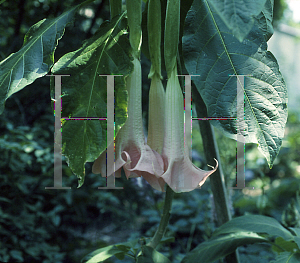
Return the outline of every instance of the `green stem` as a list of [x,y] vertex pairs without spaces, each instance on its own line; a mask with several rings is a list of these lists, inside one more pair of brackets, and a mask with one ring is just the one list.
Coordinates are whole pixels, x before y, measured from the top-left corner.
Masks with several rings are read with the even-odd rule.
[[[210,176],[211,189],[212,189],[215,207],[216,212],[217,216],[217,225],[220,226],[227,222],[227,221],[231,220],[231,216],[229,208],[228,199],[225,184],[224,176],[221,163],[220,158],[219,152],[213,129],[209,121],[199,121],[200,130],[203,142],[203,144],[206,160],[209,163],[214,163],[214,157],[218,160],[219,164],[218,168],[214,174]],[[204,117],[208,116],[206,106],[202,98],[193,84],[193,99],[198,107],[196,109],[198,118]],[[226,256],[226,262],[234,263],[238,263],[239,261],[238,251],[236,249],[236,252]]]
[[121,14],[122,10],[122,0],[110,0],[110,9],[111,19],[117,15]]
[[169,221],[172,203],[172,201],[174,194],[173,190],[167,185],[166,193],[165,198],[164,206],[163,208],[163,212],[159,226],[155,234],[152,239],[147,245],[155,249],[160,242],[163,237],[167,226]]

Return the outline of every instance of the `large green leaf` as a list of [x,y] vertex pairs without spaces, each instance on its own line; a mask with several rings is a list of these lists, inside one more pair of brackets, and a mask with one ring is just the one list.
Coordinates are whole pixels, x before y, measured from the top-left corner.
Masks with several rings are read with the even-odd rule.
[[238,232],[247,232],[247,231],[259,233],[263,233],[267,234],[271,236],[279,236],[287,240],[291,240],[295,237],[291,233],[282,226],[273,218],[265,216],[259,215],[247,215],[238,217],[231,220],[219,227],[213,234],[213,236]]
[[[256,20],[260,27],[255,25],[242,43],[237,40],[218,15],[211,7],[206,0],[202,1],[194,1],[185,21],[186,25],[183,40],[183,52],[186,68],[190,75],[201,75],[192,78],[207,107],[209,117],[237,117],[236,107],[237,101],[237,77],[229,75],[252,75],[245,78],[244,92],[245,100],[245,119],[246,129],[243,135],[246,143],[259,143],[259,148],[266,157],[271,168],[281,146],[287,116],[287,89],[276,60],[272,54],[268,52],[264,32],[258,28],[264,28],[267,19],[260,19]],[[216,120],[211,123],[221,129],[225,135],[233,139],[237,139],[237,121],[233,120]]]
[[229,1],[223,0],[207,0],[214,8],[223,21],[237,39],[242,42],[248,34],[252,28],[254,24],[254,17],[258,16],[261,12],[265,4],[266,0],[233,0]]
[[12,54],[4,60],[0,62],[0,114],[3,113],[5,101],[13,94],[19,91],[36,80],[38,78],[42,77],[47,74],[54,61],[54,52],[58,43],[58,40],[62,38],[66,25],[71,22],[78,8],[92,1],[93,0],[89,0],[68,10],[58,17],[51,19],[43,19],[31,27],[25,36],[22,48],[17,52]]
[[209,263],[225,257],[227,255],[235,251],[236,248],[243,245],[264,242],[269,241],[263,237],[262,237],[255,233],[249,232],[238,232],[229,234],[217,236],[208,240],[204,242],[199,245],[185,256],[181,262],[184,263],[197,263],[202,262]]
[[[73,118],[105,118],[107,106],[107,85],[106,78],[98,75],[124,75],[115,77],[115,125],[117,129],[126,121],[127,93],[125,87],[124,78],[129,75],[133,68],[130,55],[130,47],[129,42],[126,36],[126,19],[122,19],[123,16],[117,16],[109,23],[104,23],[91,39],[87,40],[80,49],[65,55],[54,65],[51,71],[54,74],[70,75],[70,77],[62,77],[62,117]],[[70,168],[79,177],[79,187],[83,184],[85,173],[85,163],[94,161],[107,147],[106,138],[106,132],[107,126],[105,120],[88,120],[67,120],[62,127],[62,138],[63,154],[67,157]],[[52,92],[51,96],[54,97],[54,86],[51,85]]]

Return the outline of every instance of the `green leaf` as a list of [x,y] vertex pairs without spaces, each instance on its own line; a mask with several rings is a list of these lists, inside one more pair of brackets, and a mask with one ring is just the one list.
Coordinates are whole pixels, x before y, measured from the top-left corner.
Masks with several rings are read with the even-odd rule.
[[0,197],[0,202],[2,201],[5,202],[10,203],[13,202],[9,199],[4,197]]
[[[86,41],[80,49],[65,55],[53,66],[52,73],[57,74],[70,75],[70,77],[62,77],[62,117],[73,118],[105,118],[107,106],[107,85],[106,78],[98,75],[124,75],[114,77],[115,83],[115,121],[116,131],[122,126],[126,119],[127,95],[124,79],[133,69],[129,52],[130,48],[129,42],[126,36],[126,20],[122,16],[115,16],[110,23],[103,23],[99,29],[92,38]],[[62,152],[67,157],[69,165],[73,173],[77,175],[79,179],[79,188],[84,183],[85,169],[85,163],[94,161],[106,148],[106,128],[107,130],[106,120],[95,120],[67,120],[62,127]],[[51,96],[54,97],[54,85],[51,85]]]
[[23,256],[23,252],[18,250],[10,250],[10,252],[9,252],[12,257],[17,260],[22,262],[24,260]]
[[118,249],[122,251],[127,252],[132,248],[138,248],[141,246],[138,243],[139,239],[135,239],[133,240],[119,244],[115,244],[115,245]]
[[271,263],[299,263],[300,261],[300,255],[298,253],[294,253],[284,252],[276,256],[276,259],[270,262]]
[[282,249],[289,252],[296,252],[298,250],[299,253],[299,249],[297,245],[293,240],[289,241],[287,241],[281,237],[277,237],[275,240],[275,244],[276,244],[282,248],[280,248],[278,247],[273,245],[272,248],[275,252],[279,253],[283,252]]
[[287,230],[277,221],[273,218],[265,216],[259,215],[245,215],[240,217],[234,218],[223,225],[214,231],[213,236],[215,236],[223,234],[227,234],[237,232],[242,232],[247,231],[259,233],[265,233],[271,236],[278,236],[282,237],[287,240],[293,240],[293,235]]
[[290,231],[292,231],[293,234],[297,236],[294,237],[294,240],[298,246],[299,250],[300,248],[300,228],[293,228],[289,227]]
[[296,236],[300,237],[300,228],[295,228],[289,227],[290,230],[293,231]]
[[[245,104],[245,130],[243,134],[246,143],[258,143],[260,151],[264,154],[271,168],[281,146],[287,117],[287,89],[276,60],[272,54],[267,51],[267,45],[262,31],[255,25],[245,40],[241,43],[236,39],[217,14],[203,1],[194,1],[185,21],[185,30],[183,38],[183,54],[186,68],[190,75],[201,75],[192,78],[207,107],[209,117],[232,117],[237,118],[237,77],[230,75],[252,75],[245,78],[244,90]],[[215,120],[210,122],[221,130],[225,135],[233,139],[237,140],[237,122],[235,118],[230,120]]]
[[243,41],[250,31],[254,25],[254,17],[258,16],[262,10],[266,1],[267,0],[234,0],[230,1],[222,0],[205,0],[209,5],[213,6],[216,11],[225,24],[231,31],[234,36],[241,42]]
[[294,240],[297,245],[299,250],[300,250],[300,237],[296,236],[298,237],[294,237]]
[[94,251],[85,256],[81,261],[81,263],[95,263],[102,262],[107,259],[115,255],[120,254],[118,255],[124,254],[126,253],[120,250],[114,245],[110,245],[110,246],[105,247]]
[[12,54],[4,60],[0,62],[0,114],[2,114],[6,100],[13,94],[19,91],[36,80],[38,78],[42,77],[47,74],[54,62],[54,52],[58,44],[58,40],[62,38],[66,25],[71,22],[78,8],[92,1],[89,0],[68,10],[58,17],[51,19],[43,19],[31,27],[25,36],[22,48],[17,52]]
[[231,253],[238,247],[243,245],[264,242],[268,241],[266,238],[262,237],[255,233],[249,232],[237,232],[232,234],[221,235],[214,237],[204,242],[199,245],[185,256],[181,262],[184,263],[197,263],[201,262],[210,263],[222,258]]
[[93,263],[102,262],[107,259],[113,256],[115,256],[120,259],[123,259],[129,250],[137,245],[139,239],[135,239],[130,241],[116,244],[105,247],[94,251],[85,256],[81,261],[81,263]]
[[142,247],[143,255],[139,256],[137,260],[137,263],[171,263],[171,261],[166,257],[153,248],[148,246],[144,246]]
[[274,0],[267,0],[263,9],[259,15],[255,18],[256,22],[256,24],[263,33],[265,38],[265,41],[268,41],[272,35],[273,35],[274,31],[272,23],[273,19],[273,12]]

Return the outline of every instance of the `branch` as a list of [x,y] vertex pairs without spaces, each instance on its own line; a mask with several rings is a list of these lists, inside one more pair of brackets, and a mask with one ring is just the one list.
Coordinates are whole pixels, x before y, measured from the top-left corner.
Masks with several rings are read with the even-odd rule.
[[[227,193],[225,187],[225,183],[224,176],[220,159],[219,152],[213,129],[209,121],[198,121],[200,128],[206,160],[209,163],[214,163],[214,158],[218,159],[219,165],[217,170],[210,177],[211,187],[213,194],[217,217],[218,223],[217,221],[218,227],[222,225],[232,219],[229,208],[228,201]],[[197,107],[196,108],[198,118],[207,117],[207,111],[206,106],[202,98],[193,83],[193,99],[196,103]],[[227,262],[234,263],[238,263],[239,261],[238,251],[225,257]]]

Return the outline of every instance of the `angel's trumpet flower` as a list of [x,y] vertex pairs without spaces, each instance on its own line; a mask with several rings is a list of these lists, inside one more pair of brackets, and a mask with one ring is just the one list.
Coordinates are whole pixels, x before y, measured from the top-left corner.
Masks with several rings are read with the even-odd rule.
[[162,152],[162,156],[164,160],[164,168],[165,172],[161,177],[172,189],[175,192],[188,192],[202,186],[205,181],[218,167],[218,162],[214,169],[209,171],[204,171],[193,165],[188,155],[188,150],[187,145],[184,145],[184,112],[183,97],[177,75],[177,67],[175,66],[167,83],[165,109],[165,129],[164,146]]
[[[134,56],[134,72],[127,78],[126,83],[129,98],[128,101],[128,117],[125,123],[116,136],[115,160],[115,167],[116,177],[121,177],[121,168],[123,167],[127,178],[143,176],[150,184],[154,188],[162,191],[163,187],[162,180],[159,180],[155,175],[159,176],[159,175],[163,174],[163,161],[160,155],[149,147],[145,142],[143,130],[141,99],[141,65],[139,60]],[[101,173],[104,178],[106,175],[106,151],[104,151],[95,161],[92,168],[93,174]],[[107,176],[113,175],[114,167],[107,167]]]
[[[165,92],[159,74],[155,74],[152,76],[149,94],[149,112],[148,131],[147,144],[154,150],[161,155],[162,151],[164,138],[164,120],[165,106],[164,108],[165,100]],[[155,188],[159,190],[164,191],[165,182],[162,178],[158,177],[159,178],[155,178],[159,184],[160,188]]]

